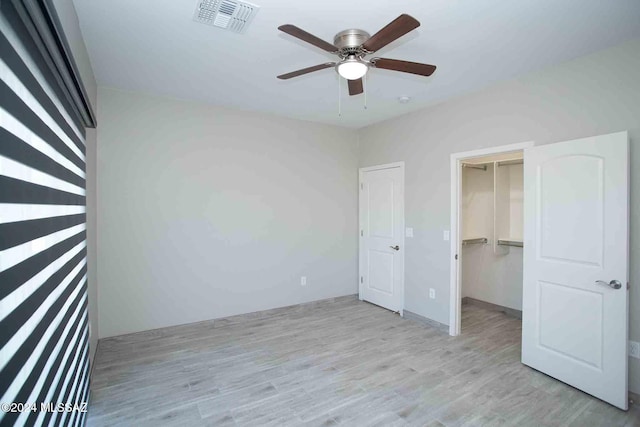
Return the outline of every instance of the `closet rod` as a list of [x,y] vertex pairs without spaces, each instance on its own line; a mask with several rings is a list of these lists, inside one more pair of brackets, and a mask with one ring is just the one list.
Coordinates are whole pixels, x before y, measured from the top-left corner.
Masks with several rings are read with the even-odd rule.
[[487,166],[486,164],[482,165],[478,164],[473,164],[463,163],[462,166],[463,168],[467,168],[483,170],[485,171],[487,170]]
[[488,239],[486,238],[474,238],[472,239],[463,239],[462,242],[463,245],[474,244],[484,244],[488,243]]
[[515,159],[513,160],[509,160],[497,162],[497,166],[504,166],[511,165],[522,164],[524,163],[523,159]]
[[523,243],[522,241],[506,240],[498,240],[497,244],[501,246],[506,246],[523,247]]

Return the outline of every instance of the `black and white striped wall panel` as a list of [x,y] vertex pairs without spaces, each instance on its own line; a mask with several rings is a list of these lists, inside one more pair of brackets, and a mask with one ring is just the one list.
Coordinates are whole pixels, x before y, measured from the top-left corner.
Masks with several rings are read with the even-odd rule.
[[[87,272],[85,206],[85,159],[84,128],[46,59],[40,52],[28,27],[21,25],[16,12],[8,2],[2,1],[0,16],[0,381],[0,425],[83,425],[85,416],[82,404],[88,400],[89,364],[87,298]],[[69,406],[57,407],[61,403]]]

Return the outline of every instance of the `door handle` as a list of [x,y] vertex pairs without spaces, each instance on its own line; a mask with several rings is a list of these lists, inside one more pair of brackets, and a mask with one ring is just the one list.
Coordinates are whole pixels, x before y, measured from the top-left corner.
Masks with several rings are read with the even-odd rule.
[[608,283],[604,281],[600,280],[596,281],[597,282],[595,283],[599,285],[607,286],[613,289],[620,289],[622,286],[621,282],[617,280],[613,280]]
[[397,251],[400,249],[399,245],[394,245],[396,246],[390,246],[391,249],[393,249]]

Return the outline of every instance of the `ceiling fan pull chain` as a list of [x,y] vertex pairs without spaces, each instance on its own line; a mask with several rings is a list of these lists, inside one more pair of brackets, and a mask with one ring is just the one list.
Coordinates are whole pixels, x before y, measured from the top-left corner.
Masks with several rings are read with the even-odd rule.
[[368,72],[363,79],[364,93],[364,108],[366,111],[367,107],[367,97],[368,79]]
[[338,78],[338,116],[341,117],[341,80],[342,80],[339,76]]

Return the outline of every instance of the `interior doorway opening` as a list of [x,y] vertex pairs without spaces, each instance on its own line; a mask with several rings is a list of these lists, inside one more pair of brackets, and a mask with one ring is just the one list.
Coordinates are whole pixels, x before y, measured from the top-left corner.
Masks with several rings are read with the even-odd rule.
[[[461,162],[460,199],[459,252],[462,320],[461,318],[461,333],[476,332],[492,327],[499,327],[505,315],[522,319],[523,261],[523,151],[516,151],[466,159]],[[519,325],[511,321],[515,335],[519,330]]]
[[485,314],[476,313],[485,317],[487,311],[502,312],[514,317],[522,317],[523,213],[523,179],[524,149],[533,146],[532,141],[461,153],[452,154],[451,159],[452,204],[451,209],[451,249],[453,258],[451,276],[450,335],[455,336],[461,334],[463,317],[469,317],[473,323],[473,316],[463,316],[462,309],[463,303],[467,312],[476,311],[467,305],[480,308]]

